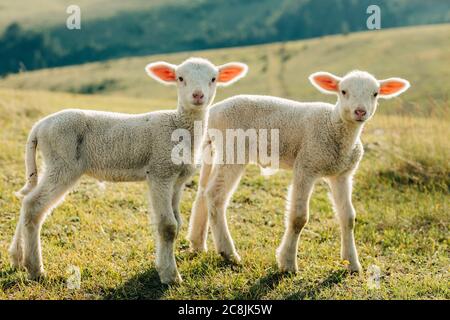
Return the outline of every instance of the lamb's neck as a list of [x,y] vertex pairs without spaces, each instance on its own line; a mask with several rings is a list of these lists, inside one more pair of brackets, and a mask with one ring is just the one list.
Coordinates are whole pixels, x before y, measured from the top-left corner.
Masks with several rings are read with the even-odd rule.
[[207,113],[206,108],[200,108],[195,110],[186,108],[179,103],[177,109],[177,127],[189,130],[192,135],[196,122],[201,125],[203,130],[206,121],[206,117]]
[[340,144],[342,148],[348,151],[352,150],[357,142],[358,142],[364,125],[363,123],[359,123],[347,121],[342,119],[339,112],[339,105],[337,104],[330,115],[330,119],[331,127],[333,135],[337,141],[336,142]]
[[178,129],[184,129],[189,131],[191,138],[190,143],[192,158],[192,163],[195,163],[197,159],[197,154],[198,154],[205,130],[205,127],[207,119],[207,112],[206,107],[193,110],[185,108],[179,104],[177,110],[176,125]]

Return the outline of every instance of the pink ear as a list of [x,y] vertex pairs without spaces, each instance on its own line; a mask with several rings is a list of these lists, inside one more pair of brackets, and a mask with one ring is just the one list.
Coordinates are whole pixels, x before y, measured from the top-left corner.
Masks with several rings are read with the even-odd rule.
[[157,63],[152,63],[147,65],[145,69],[148,74],[155,79],[161,82],[165,83],[169,83],[176,82],[176,79],[175,66],[164,62],[155,62]]
[[248,68],[246,64],[240,63],[228,63],[219,67],[219,72],[217,82],[223,84],[230,84],[245,76],[247,72]]
[[409,82],[403,79],[397,78],[393,78],[389,79],[380,81],[380,94],[383,96],[395,96],[401,93],[407,89],[409,88]]
[[328,74],[324,73],[320,73],[312,76],[312,81],[319,87],[327,91],[332,91],[337,92],[338,90],[339,80],[334,77]]

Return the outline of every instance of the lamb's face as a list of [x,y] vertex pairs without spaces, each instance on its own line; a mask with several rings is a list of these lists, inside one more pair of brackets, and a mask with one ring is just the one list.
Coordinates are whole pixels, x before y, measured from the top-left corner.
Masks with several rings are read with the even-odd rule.
[[365,72],[355,72],[346,76],[340,81],[339,86],[338,98],[340,103],[339,104],[341,118],[346,121],[364,122],[370,119],[376,111],[380,86],[377,80],[371,75]]
[[219,66],[214,65],[206,59],[198,58],[189,58],[178,66],[164,62],[158,62],[147,65],[145,69],[149,76],[164,84],[169,84],[177,85],[178,93],[178,102],[183,108],[183,110],[199,110],[204,109],[211,104],[215,96],[217,86],[225,86],[233,83],[246,75],[248,69],[246,65],[238,62],[229,63]]
[[200,59],[189,59],[177,67],[175,72],[177,81],[179,103],[188,109],[198,109],[208,107],[215,97],[217,85],[216,87],[219,70],[218,68],[206,60]]
[[392,78],[384,80],[378,80],[369,73],[361,71],[354,71],[341,78],[326,72],[319,72],[312,74],[309,78],[312,84],[322,92],[329,94],[335,94],[339,97],[337,107],[342,120],[354,123],[363,123],[372,117],[376,110],[379,98],[383,98],[388,99],[399,95],[409,88],[409,82],[400,78]]

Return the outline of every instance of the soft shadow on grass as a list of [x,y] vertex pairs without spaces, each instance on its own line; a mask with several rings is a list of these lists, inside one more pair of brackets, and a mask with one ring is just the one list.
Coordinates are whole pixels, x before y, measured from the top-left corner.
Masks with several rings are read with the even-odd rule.
[[241,294],[237,295],[236,299],[244,300],[248,300],[252,299],[256,300],[264,298],[265,295],[276,288],[279,283],[285,278],[292,276],[286,273],[276,272],[277,271],[269,273],[265,276],[259,279],[245,292]]
[[318,299],[320,292],[324,289],[329,288],[342,282],[350,273],[346,270],[338,270],[330,273],[325,279],[321,280],[318,284],[314,285],[307,286],[307,287],[299,291],[286,296],[285,299],[288,300],[316,299]]
[[408,164],[403,165],[396,168],[382,170],[378,172],[378,177],[389,182],[393,186],[397,187],[403,186],[412,187],[416,186],[421,191],[429,190],[447,192],[450,190],[450,175],[441,168],[428,168],[419,164],[415,165],[415,166]]
[[0,270],[0,290],[1,290],[5,291],[14,287],[24,281],[20,278],[20,274],[18,270],[15,268],[9,267],[3,270]]
[[163,297],[169,286],[161,283],[157,272],[155,268],[151,268],[151,269],[136,275],[117,287],[106,289],[103,298],[107,300],[121,299],[130,300],[142,299],[149,300],[155,300],[163,298]]

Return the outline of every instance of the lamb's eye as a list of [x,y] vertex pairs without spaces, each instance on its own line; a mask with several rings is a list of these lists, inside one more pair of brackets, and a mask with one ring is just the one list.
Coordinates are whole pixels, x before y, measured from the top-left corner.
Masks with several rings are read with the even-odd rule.
[[178,80],[181,82],[184,80],[183,77],[179,77]]
[[213,82],[214,83],[216,79],[214,76],[211,80],[211,82]]
[[347,92],[344,90],[341,91],[342,95],[344,95],[345,96]]
[[372,95],[375,97],[379,96],[378,95],[378,92],[376,92]]

